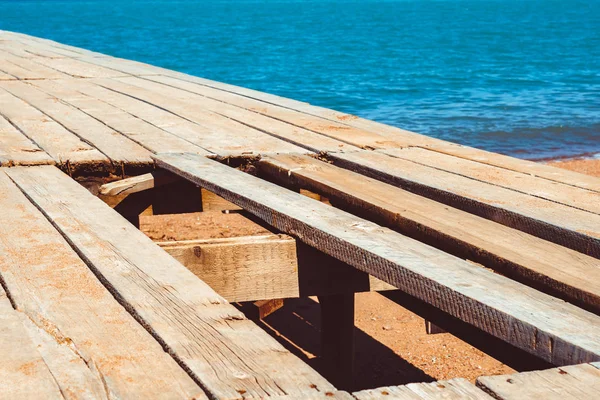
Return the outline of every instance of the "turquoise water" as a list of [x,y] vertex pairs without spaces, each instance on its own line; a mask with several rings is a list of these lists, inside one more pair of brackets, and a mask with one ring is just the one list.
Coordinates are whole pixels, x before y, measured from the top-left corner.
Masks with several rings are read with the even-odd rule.
[[557,157],[600,152],[600,0],[395,0],[380,1],[220,0],[144,1],[140,0],[42,1],[0,1],[0,29],[18,31],[121,57],[138,60],[208,78],[269,92],[370,118],[407,129],[453,141],[527,158]]

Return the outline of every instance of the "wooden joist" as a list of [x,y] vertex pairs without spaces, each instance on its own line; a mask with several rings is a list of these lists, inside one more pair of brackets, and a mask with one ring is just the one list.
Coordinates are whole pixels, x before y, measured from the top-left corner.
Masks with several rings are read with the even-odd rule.
[[123,196],[155,188],[178,181],[181,178],[174,174],[163,171],[153,171],[153,172],[116,181],[102,185],[99,189],[99,194],[106,196]]
[[242,207],[278,229],[338,259],[387,282],[412,295],[478,328],[556,365],[600,360],[600,343],[597,339],[597,330],[600,325],[599,317],[484,269],[342,211],[200,156],[189,154],[163,154],[155,157],[159,166],[176,173]]
[[600,259],[600,215],[480,181],[414,162],[405,160],[374,151],[360,151],[358,152],[329,154],[335,164],[396,186],[417,194],[519,230]]
[[420,196],[363,175],[306,156],[281,154],[262,158],[257,164],[259,171],[271,179],[289,186],[307,188],[328,197],[336,206],[462,258],[471,260],[545,290],[557,296],[599,313],[600,309],[600,260],[491,221]]
[[[7,328],[24,329],[27,333],[20,341],[26,342],[26,337],[32,337],[39,360],[21,368],[34,370],[47,368],[61,393],[73,393],[74,398],[103,398],[164,397],[206,398],[202,390],[178,364],[166,353],[158,342],[120,305],[46,218],[27,198],[2,170],[0,170],[0,209],[11,211],[0,213],[0,280],[6,288],[16,310]],[[15,364],[5,365],[6,353],[3,353],[3,368],[10,368],[13,375],[19,375]],[[25,342],[22,351],[26,354],[28,346]],[[38,168],[28,167],[31,174]],[[28,381],[34,388],[38,382]],[[44,393],[39,393],[37,398],[46,397]],[[4,303],[3,310],[9,312],[8,307]],[[52,171],[61,172],[49,166]]]
[[231,399],[288,395],[310,398],[313,394],[336,390],[333,386],[313,370],[285,349],[184,267],[157,246],[147,237],[84,188],[53,167],[15,167],[5,171],[31,201],[66,239],[115,297],[152,335],[210,396]]

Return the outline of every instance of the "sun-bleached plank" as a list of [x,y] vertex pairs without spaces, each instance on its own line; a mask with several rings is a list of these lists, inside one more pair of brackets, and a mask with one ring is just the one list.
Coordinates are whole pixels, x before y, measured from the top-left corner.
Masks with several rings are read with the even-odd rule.
[[477,379],[477,385],[493,395],[495,399],[506,400],[531,399],[566,400],[593,400],[597,398],[600,390],[600,369],[588,364],[581,364],[540,371],[525,372],[516,374],[481,377]]
[[[206,398],[202,391],[184,370],[163,350],[161,346],[113,297],[55,228],[6,175],[12,169],[2,169],[0,173],[0,209],[4,210],[0,215],[0,276],[17,309],[38,328],[70,359],[76,360],[58,367],[53,373],[62,391],[67,393],[73,389],[68,382],[73,381],[98,398],[110,398],[157,397]],[[43,357],[51,369],[54,363],[64,363],[66,360],[47,360]],[[34,174],[42,167],[21,167]],[[86,397],[83,393],[73,397]]]
[[2,116],[0,111],[0,166],[21,165],[35,165],[54,164],[54,160],[44,151],[21,132],[14,127],[7,119]]
[[163,346],[202,386],[212,396],[218,398],[266,397],[286,394],[308,397],[319,392],[334,391],[333,387],[317,373],[285,349],[205,284],[99,199],[55,168],[39,167],[35,172],[27,168],[11,168],[6,172],[62,234],[117,298],[152,334]]
[[70,162],[73,166],[79,164],[88,165],[103,164],[109,164],[109,158],[58,123],[24,101],[4,90],[0,89],[0,113],[23,132],[41,148],[49,154],[55,162],[60,163]]
[[131,140],[88,115],[69,105],[62,103],[56,98],[44,92],[25,82],[13,81],[0,82],[0,87],[26,102],[76,135],[86,142],[91,144],[116,163],[141,164],[147,164],[151,162],[149,158],[150,152]]

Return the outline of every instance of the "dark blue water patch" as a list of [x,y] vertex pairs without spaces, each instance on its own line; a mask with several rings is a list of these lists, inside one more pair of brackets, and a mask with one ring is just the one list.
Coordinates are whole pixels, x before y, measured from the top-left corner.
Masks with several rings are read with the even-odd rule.
[[141,61],[220,81],[248,87],[359,115],[410,130],[461,143],[526,158],[540,158],[600,152],[600,0],[594,0],[319,0],[178,0],[0,1],[0,28],[27,33],[117,56]]

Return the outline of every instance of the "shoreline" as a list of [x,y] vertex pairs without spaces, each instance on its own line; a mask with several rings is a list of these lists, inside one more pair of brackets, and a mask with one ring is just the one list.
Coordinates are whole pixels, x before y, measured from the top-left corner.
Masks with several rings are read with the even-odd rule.
[[589,175],[600,177],[600,158],[597,156],[593,158],[585,157],[558,159],[539,161],[538,162],[548,165],[565,169]]

